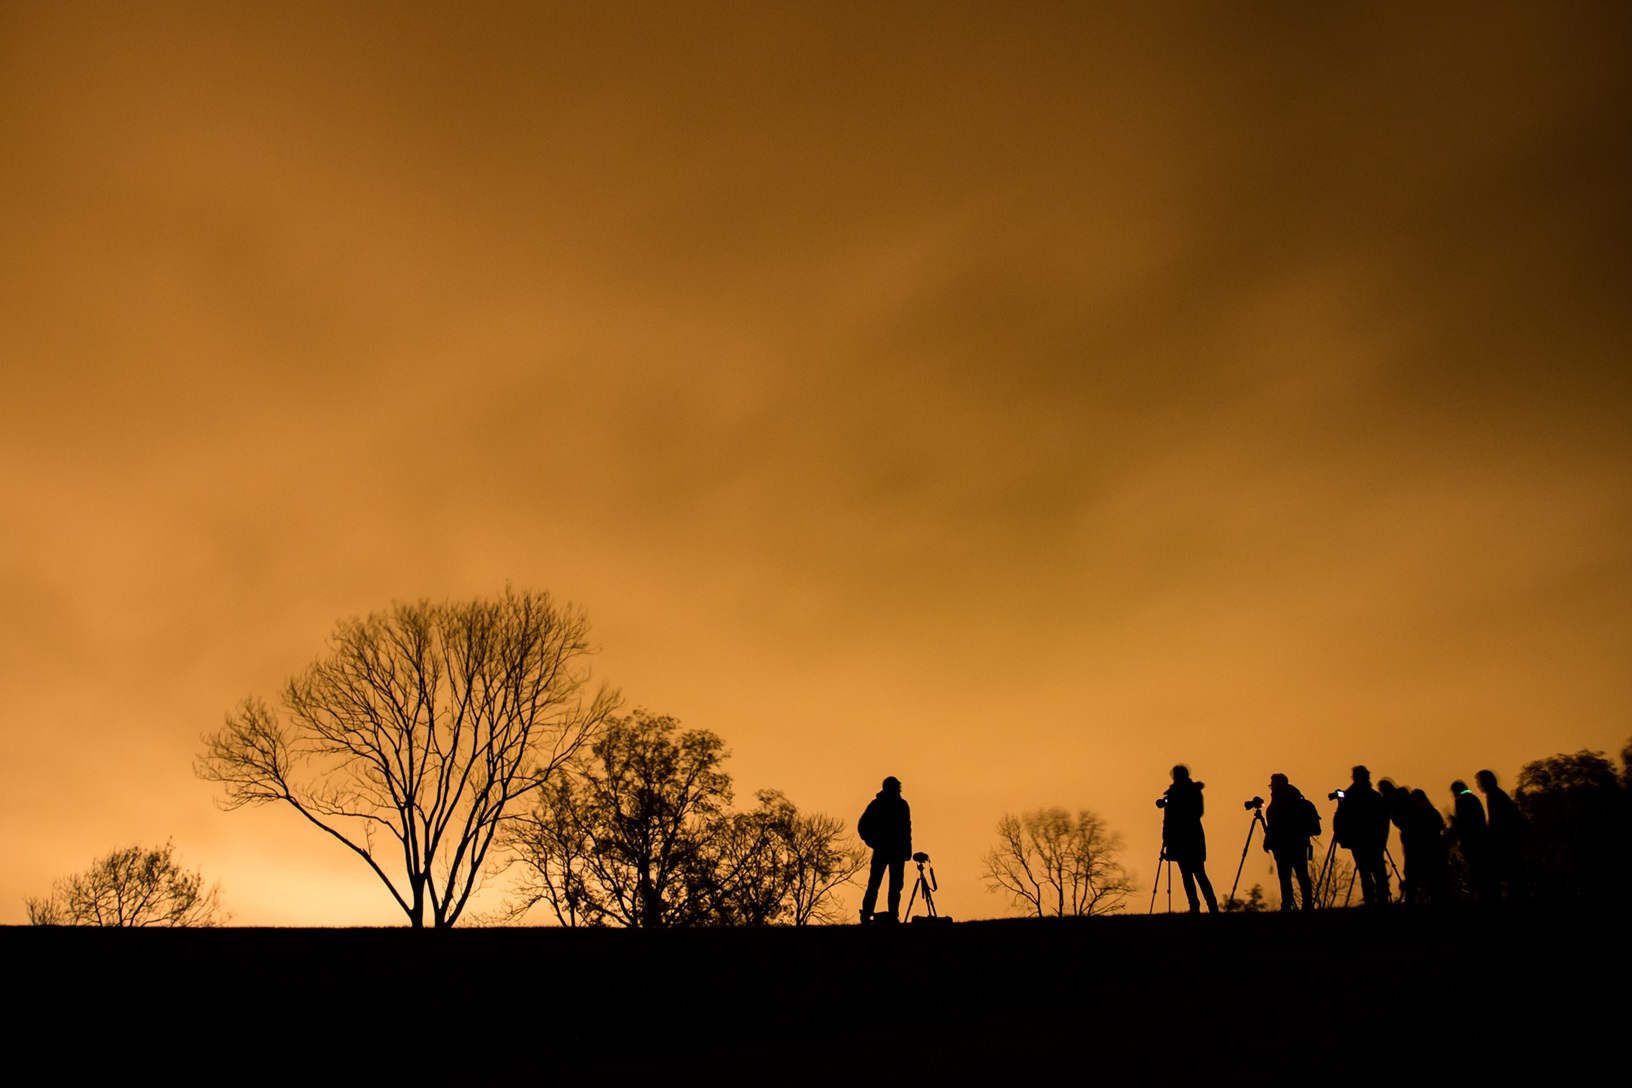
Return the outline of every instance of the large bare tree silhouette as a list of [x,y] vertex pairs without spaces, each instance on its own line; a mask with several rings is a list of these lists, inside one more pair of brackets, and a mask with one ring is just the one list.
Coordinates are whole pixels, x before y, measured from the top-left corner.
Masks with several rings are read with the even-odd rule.
[[579,611],[555,606],[548,595],[507,591],[498,600],[440,604],[398,604],[387,612],[340,623],[325,654],[285,686],[280,696],[286,722],[260,699],[247,698],[206,741],[197,773],[225,787],[224,807],[284,803],[348,848],[376,874],[415,928],[455,924],[482,880],[498,832],[522,799],[540,788],[595,730],[617,701],[607,688],[587,693],[587,621]]
[[1088,916],[1114,912],[1132,891],[1133,882],[1119,861],[1123,841],[1095,811],[1081,810],[1075,817],[1064,808],[1049,808],[1016,816],[1006,814],[998,824],[999,844],[985,855],[985,873],[990,890],[1006,892],[1019,908],[1037,916]]

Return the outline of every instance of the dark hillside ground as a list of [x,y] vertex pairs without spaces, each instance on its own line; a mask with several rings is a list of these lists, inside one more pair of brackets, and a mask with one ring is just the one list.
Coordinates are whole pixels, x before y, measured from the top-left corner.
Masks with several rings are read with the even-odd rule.
[[539,1069],[592,1054],[609,1069],[665,1071],[711,1054],[745,1077],[756,1067],[775,1080],[804,1065],[843,1077],[885,1046],[902,1061],[915,1053],[940,1066],[970,1061],[1013,1069],[1146,1070],[1155,1077],[1188,1054],[1252,1055],[1255,1066],[1285,1055],[1315,1059],[1327,1079],[1424,1066],[1472,1073],[1543,1061],[1562,1073],[1594,1053],[1614,1055],[1628,1024],[1626,914],[1620,910],[1552,905],[1497,909],[1337,911],[1314,915],[1122,916],[1085,920],[1008,920],[929,926],[647,932],[540,928],[449,931],[252,929],[178,930],[0,929],[12,994],[23,1002],[5,1017],[24,1050],[63,1034],[105,1046],[151,1045],[207,1065],[325,1061],[442,1064],[454,1044],[485,1050],[497,1067]]

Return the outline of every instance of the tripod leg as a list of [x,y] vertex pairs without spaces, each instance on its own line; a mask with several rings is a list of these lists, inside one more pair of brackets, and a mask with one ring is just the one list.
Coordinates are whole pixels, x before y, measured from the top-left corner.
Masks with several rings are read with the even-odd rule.
[[1250,824],[1237,872],[1227,904],[1234,901],[1246,858],[1249,852],[1253,833],[1263,818],[1260,811],[1255,811],[1253,822]]
[[[1152,894],[1149,908],[1146,914],[1153,914],[1154,904],[1161,885],[1162,869],[1162,863],[1165,858],[1165,848],[1159,851],[1156,875],[1153,881]],[[1171,877],[1169,871],[1169,885],[1171,882]]]
[[1325,858],[1321,867],[1319,877],[1315,884],[1315,897],[1317,904],[1322,901],[1327,887],[1328,876],[1330,875],[1335,883],[1335,874],[1331,874],[1331,867],[1336,845],[1335,836],[1329,843]]
[[1315,896],[1308,878],[1308,866],[1312,862],[1313,846],[1307,843],[1302,860],[1303,870],[1301,875],[1302,879],[1298,881],[1301,909],[1307,911],[1315,908]]

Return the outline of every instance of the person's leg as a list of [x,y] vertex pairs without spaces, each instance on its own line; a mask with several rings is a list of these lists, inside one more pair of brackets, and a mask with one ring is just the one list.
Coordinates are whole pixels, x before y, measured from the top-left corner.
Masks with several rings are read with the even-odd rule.
[[1273,854],[1279,880],[1281,899],[1281,910],[1293,910],[1296,906],[1293,890],[1293,854],[1278,850]]
[[1389,884],[1383,852],[1379,850],[1367,850],[1355,852],[1354,856],[1357,868],[1359,869],[1365,903],[1369,906],[1382,906],[1389,902]]
[[1351,850],[1351,858],[1362,893],[1362,899],[1365,905],[1370,906],[1375,905],[1374,875],[1365,852],[1357,848]]
[[881,882],[888,862],[879,852],[875,851],[872,855],[869,875],[860,908],[861,918],[865,922],[870,920],[874,912]]
[[1203,863],[1197,863],[1195,870],[1196,880],[1207,903],[1210,912],[1217,913],[1219,908],[1214,890],[1206,874]]
[[901,895],[904,885],[905,859],[897,859],[889,862],[888,906],[892,920],[899,920]]
[[1195,878],[1190,862],[1180,860],[1179,864],[1183,888],[1186,895],[1190,912],[1198,912],[1200,908],[1195,882]]

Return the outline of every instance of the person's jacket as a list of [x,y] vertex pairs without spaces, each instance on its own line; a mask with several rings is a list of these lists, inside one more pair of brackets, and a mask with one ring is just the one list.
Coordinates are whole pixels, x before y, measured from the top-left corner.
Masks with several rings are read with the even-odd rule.
[[892,860],[909,858],[912,853],[912,844],[910,806],[899,793],[882,789],[868,805],[858,824],[858,832],[863,841],[876,852]]

